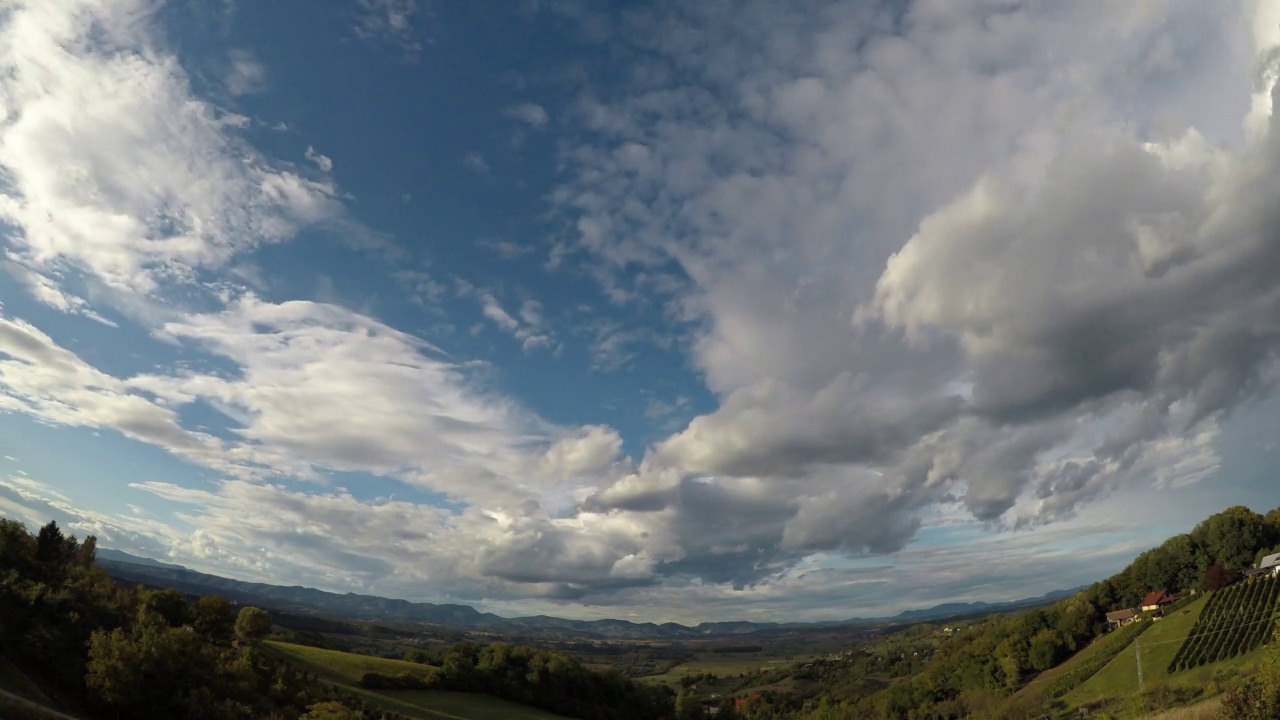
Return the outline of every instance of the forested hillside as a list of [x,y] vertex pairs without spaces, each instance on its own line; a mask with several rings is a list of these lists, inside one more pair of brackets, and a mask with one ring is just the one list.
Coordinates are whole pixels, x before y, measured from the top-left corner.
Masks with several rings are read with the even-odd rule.
[[[1073,673],[1030,694],[1013,695],[1043,671],[1054,667],[1095,641],[1106,630],[1105,615],[1110,610],[1132,607],[1151,590],[1166,589],[1176,594],[1214,590],[1237,579],[1241,571],[1280,546],[1280,509],[1261,515],[1243,507],[1232,507],[1203,521],[1189,533],[1172,537],[1156,548],[1141,554],[1125,570],[1051,606],[987,619],[938,644],[910,675],[890,674],[888,683],[856,683],[853,676],[868,676],[868,666],[858,658],[826,669],[820,676],[821,686],[806,693],[808,700],[762,699],[748,705],[758,709],[745,715],[753,720],[763,718],[817,717],[826,720],[849,718],[886,718],[894,720],[944,720],[971,717],[1030,718],[1125,648],[1148,624],[1139,623],[1123,630],[1120,641],[1111,643]],[[1247,587],[1227,592],[1253,593]],[[1256,635],[1240,633],[1252,642]]]
[[[585,718],[705,717],[714,706],[717,718],[755,720],[783,718],[930,720],[1028,717],[1083,683],[1153,624],[1139,621],[1094,644],[1106,630],[1105,613],[1134,605],[1152,589],[1209,597],[1194,604],[1196,626],[1184,648],[1161,661],[1175,672],[1246,652],[1267,638],[1280,580],[1236,581],[1243,570],[1280,545],[1280,510],[1263,515],[1234,506],[1140,556],[1123,571],[1053,605],[945,628],[923,624],[832,657],[740,676],[712,703],[693,694],[699,679],[691,678],[678,698],[587,669],[571,658],[507,645],[457,645],[440,656],[419,658],[437,666],[412,677],[370,675],[362,686],[400,692],[437,688],[486,693]],[[256,643],[270,631],[270,618],[252,607],[235,614],[229,602],[210,596],[189,604],[178,592],[120,588],[94,565],[95,540],[66,537],[53,522],[31,535],[20,523],[0,519],[0,646],[7,657],[68,709],[94,709],[84,717],[297,718],[322,700],[345,707],[356,717],[378,717],[382,711],[316,679],[308,670],[259,651]],[[1079,657],[1037,685],[1030,681],[1078,653]],[[1254,685],[1234,690],[1232,703],[1244,692],[1266,693]]]
[[[120,718],[162,718],[174,720],[248,720],[252,718],[350,720],[401,717],[321,680],[313,672],[263,652],[259,643],[272,632],[272,620],[265,611],[251,606],[236,608],[222,597],[206,596],[191,604],[175,590],[125,589],[114,583],[94,562],[96,540],[91,536],[80,542],[51,522],[32,535],[18,522],[0,518],[0,653],[47,697],[85,720]],[[644,688],[615,674],[590,671],[572,659],[518,650],[504,651],[464,646],[447,657],[438,675],[441,688],[489,693],[546,706],[570,708],[580,718],[630,718],[646,720],[670,714],[671,697],[658,688]]]
[[224,599],[208,596],[191,605],[178,592],[122,589],[94,565],[96,541],[91,535],[82,542],[64,534],[52,521],[33,536],[18,522],[0,518],[0,646],[8,660],[62,706],[85,718],[181,718],[223,720],[269,717],[298,718],[314,706],[334,718],[366,718],[350,698],[337,697],[310,683],[307,676],[284,663],[270,661],[259,653],[255,644],[272,629],[267,613],[251,606],[237,610]]

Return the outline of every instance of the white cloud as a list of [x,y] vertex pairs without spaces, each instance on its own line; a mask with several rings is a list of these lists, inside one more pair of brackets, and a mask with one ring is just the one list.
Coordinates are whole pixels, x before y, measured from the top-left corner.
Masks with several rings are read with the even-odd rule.
[[552,476],[566,479],[581,476],[585,476],[594,480],[604,475],[622,457],[622,438],[611,428],[599,426],[588,426],[576,435],[559,440],[548,449],[543,459],[544,471]]
[[267,72],[265,67],[252,52],[244,49],[232,49],[228,55],[229,67],[224,82],[228,92],[234,96],[253,94],[263,92],[267,87]]
[[468,389],[471,384],[462,369],[426,343],[373,320],[335,306],[297,301],[274,305],[247,295],[226,311],[165,324],[163,334],[233,362],[240,372],[233,378],[202,374],[137,376],[129,384],[180,405],[206,399],[230,410],[243,425],[235,434],[245,442],[236,451],[284,476],[313,476],[317,468],[395,475],[462,498],[501,495],[522,461],[522,445],[539,442],[545,433],[538,422],[509,401]]
[[409,53],[420,49],[421,45],[415,38],[414,20],[420,11],[415,0],[356,0],[358,14],[354,30],[357,36],[363,39],[380,41],[397,45]]
[[524,103],[508,107],[504,112],[507,116],[523,122],[536,129],[543,129],[549,121],[549,116],[546,110],[540,105],[533,103]]
[[[138,3],[114,2],[17,6],[0,32],[0,162],[11,181],[0,200],[14,272],[46,306],[88,316],[97,292],[122,305],[200,287],[201,273],[224,276],[199,311],[153,305],[155,337],[205,361],[120,377],[102,372],[20,319],[0,317],[0,407],[50,423],[115,430],[217,471],[221,479],[200,490],[142,480],[133,489],[187,507],[174,525],[129,527],[182,557],[271,579],[321,577],[332,585],[415,595],[426,581],[460,597],[651,600],[674,587],[726,607],[733,591],[764,605],[792,592],[893,582],[891,576],[842,569],[849,556],[921,557],[909,543],[940,512],[962,527],[1014,527],[1038,537],[1093,526],[1104,494],[1151,499],[1188,493],[1217,470],[1222,417],[1269,389],[1277,350],[1276,147],[1268,100],[1238,69],[1242,6],[1179,2],[993,7],[985,3],[915,3],[896,19],[870,4],[703,3],[680,15],[632,14],[624,34],[646,50],[630,85],[583,95],[572,116],[588,134],[561,155],[568,179],[553,197],[567,233],[552,258],[599,281],[610,301],[644,307],[691,331],[689,360],[719,404],[633,461],[614,428],[553,426],[477,383],[462,360],[374,318],[327,303],[260,300],[226,275],[256,276],[244,256],[260,243],[288,241],[302,226],[343,223],[337,189],[265,160],[238,137],[229,115],[192,96],[183,69],[152,40]],[[557,346],[548,308],[466,285],[459,292],[527,352]],[[640,343],[669,343],[669,333],[594,318],[587,328],[596,369],[627,367]],[[415,3],[359,0],[359,34],[413,47]],[[394,498],[366,499],[328,483],[341,472],[375,474],[448,507]],[[421,271],[402,271],[394,278],[425,305],[438,305],[445,287]],[[1,501],[74,510],[13,480]],[[187,409],[223,413],[221,439],[182,424]],[[551,124],[545,108],[528,102],[505,113],[536,129]],[[1275,38],[1259,25],[1255,64],[1268,76]],[[977,556],[937,551],[933,573]],[[1149,130],[1178,109],[1186,128]],[[327,174],[333,163],[309,145],[305,156]]]
[[115,430],[128,437],[162,447],[193,461],[218,466],[223,448],[217,438],[184,429],[172,410],[150,401],[128,387],[122,380],[99,371],[57,344],[43,332],[26,322],[0,315],[0,410],[24,413],[49,423]]
[[64,290],[51,278],[28,269],[17,263],[11,262],[4,265],[4,269],[23,284],[31,296],[41,303],[65,313],[80,315],[109,326],[117,326],[114,322],[105,318],[91,308],[85,299]]
[[[794,504],[787,532],[759,547],[893,548],[910,537],[912,519],[943,498],[958,496],[976,519],[1016,522],[1069,518],[1084,502],[1147,481],[1161,456],[1174,485],[1212,476],[1217,415],[1259,396],[1273,351],[1270,247],[1253,228],[1270,227],[1271,140],[1235,153],[1219,140],[1235,142],[1254,87],[1240,60],[1251,5],[1214,6],[1172,1],[1143,6],[1059,6],[995,11],[986,3],[916,3],[896,22],[874,5],[854,2],[809,6],[709,3],[680,16],[653,12],[629,33],[663,59],[630,88],[583,95],[574,115],[589,138],[561,157],[577,174],[554,195],[569,232],[554,257],[573,258],[616,301],[634,303],[657,296],[699,326],[692,358],[721,405],[649,451],[638,473],[596,497],[606,507],[682,508],[682,477],[766,479],[776,502]],[[827,537],[823,511],[874,506],[876,531],[862,538]],[[1174,116],[1202,132],[1162,131],[1163,141],[1145,130]],[[663,85],[664,67],[679,67],[681,83]],[[1267,43],[1245,52],[1270,63]]]
[[229,132],[217,109],[191,96],[188,79],[175,58],[159,50],[151,37],[143,4],[135,0],[89,3],[76,1],[52,6],[42,3],[12,7],[0,32],[0,106],[0,163],[9,178],[0,201],[0,215],[13,229],[8,238],[11,260],[54,283],[66,267],[115,292],[155,294],[165,285],[190,282],[201,269],[217,268],[258,244],[288,240],[301,224],[328,222],[342,217],[331,186],[303,179],[271,165]]
[[520,318],[511,315],[491,292],[472,288],[466,291],[475,295],[481,306],[481,313],[496,326],[520,342],[522,350],[527,353],[535,351],[552,349],[555,345],[554,335],[547,326],[542,314],[541,305],[534,300],[527,300],[523,303],[519,312]]
[[329,157],[319,153],[313,147],[308,146],[305,155],[306,159],[312,162],[324,173],[330,173],[333,169],[333,161]]

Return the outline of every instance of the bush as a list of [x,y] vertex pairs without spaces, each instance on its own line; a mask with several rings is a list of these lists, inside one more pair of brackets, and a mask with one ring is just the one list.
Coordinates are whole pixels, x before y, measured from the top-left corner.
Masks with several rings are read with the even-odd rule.
[[426,690],[431,688],[432,684],[430,680],[407,672],[403,672],[393,676],[384,675],[379,673],[371,672],[363,675],[359,683],[361,687],[368,689],[389,690]]

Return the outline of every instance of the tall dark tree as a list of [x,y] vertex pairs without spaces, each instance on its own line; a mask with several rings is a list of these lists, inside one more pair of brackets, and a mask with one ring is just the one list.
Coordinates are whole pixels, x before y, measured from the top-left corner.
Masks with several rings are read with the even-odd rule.
[[36,540],[36,561],[43,563],[66,563],[76,550],[74,538],[69,539],[63,535],[56,522],[52,520],[39,530]]

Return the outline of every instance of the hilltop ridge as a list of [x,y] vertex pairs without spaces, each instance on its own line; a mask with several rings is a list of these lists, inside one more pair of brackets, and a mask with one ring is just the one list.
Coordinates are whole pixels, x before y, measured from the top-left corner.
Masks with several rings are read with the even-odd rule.
[[100,552],[98,562],[110,575],[125,581],[168,587],[193,595],[218,594],[237,601],[294,611],[326,613],[359,620],[419,622],[462,629],[534,633],[556,632],[602,638],[672,639],[784,632],[790,629],[923,621],[980,615],[1045,605],[1078,592],[1081,588],[1054,591],[1041,596],[1006,602],[947,603],[929,608],[908,610],[891,617],[867,618],[852,617],[844,620],[808,622],[757,622],[737,620],[693,624],[638,622],[618,619],[578,620],[542,615],[507,618],[462,604],[436,604],[352,593],[336,593],[303,586],[283,586],[235,580],[113,550]]

